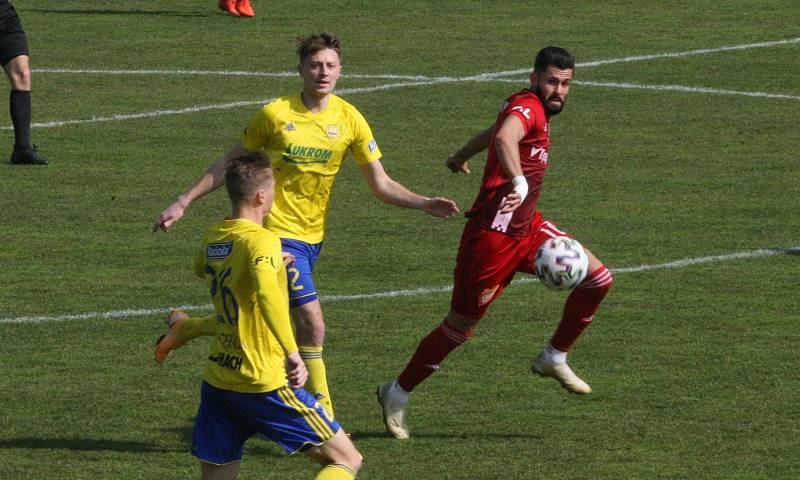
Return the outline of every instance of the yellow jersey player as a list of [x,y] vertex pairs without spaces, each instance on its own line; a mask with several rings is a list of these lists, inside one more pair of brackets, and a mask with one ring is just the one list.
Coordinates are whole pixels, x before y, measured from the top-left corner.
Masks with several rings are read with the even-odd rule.
[[[273,204],[275,182],[267,159],[261,152],[229,160],[225,173],[226,187],[233,206],[233,215],[212,226],[204,236],[201,250],[194,262],[195,274],[206,279],[215,308],[213,339],[201,386],[201,398],[192,439],[192,452],[201,462],[201,479],[235,479],[238,475],[245,441],[254,434],[261,434],[276,442],[290,453],[301,451],[324,465],[315,479],[336,480],[353,479],[361,465],[361,456],[338,423],[329,416],[312,395],[302,388],[307,378],[307,370],[297,348],[290,322],[286,276],[279,237],[262,227],[262,220]],[[169,341],[181,332],[185,319],[175,321],[164,340]]]
[[[289,266],[288,275],[291,312],[301,355],[309,370],[308,390],[314,393],[329,413],[333,414],[322,355],[325,325],[312,274],[323,243],[327,207],[335,177],[348,152],[353,156],[374,195],[383,202],[402,207],[420,209],[433,216],[448,218],[459,211],[454,201],[444,198],[422,196],[407,189],[386,174],[380,161],[381,153],[366,120],[355,107],[332,93],[341,73],[340,40],[332,34],[323,33],[298,40],[299,74],[303,82],[303,91],[299,94],[282,97],[266,105],[256,113],[243,133],[239,144],[210,167],[199,181],[164,211],[153,225],[153,229],[167,230],[182,217],[186,209],[193,201],[222,185],[225,164],[231,159],[256,151],[265,150],[273,161],[276,183],[275,204],[264,225],[281,238],[283,251],[294,256],[294,263]],[[186,332],[200,335],[208,331],[209,318],[190,319]],[[163,361],[170,349],[180,345],[163,345],[156,353],[157,361]]]

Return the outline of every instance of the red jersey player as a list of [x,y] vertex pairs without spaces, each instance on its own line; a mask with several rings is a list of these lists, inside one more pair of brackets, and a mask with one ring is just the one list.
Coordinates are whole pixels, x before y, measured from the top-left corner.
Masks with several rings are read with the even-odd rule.
[[[572,80],[575,60],[565,49],[547,46],[537,54],[530,87],[511,96],[506,100],[494,125],[473,137],[463,148],[446,160],[451,171],[469,173],[467,159],[488,147],[488,157],[480,190],[472,208],[465,214],[469,219],[464,229],[457,257],[450,311],[442,323],[422,340],[405,369],[395,381],[379,385],[377,392],[387,430],[396,438],[408,438],[405,408],[412,390],[436,370],[449,353],[467,341],[476,325],[517,272],[533,273],[535,254],[540,245],[553,236],[567,235],[542,217],[536,206],[548,161],[550,118],[562,110]],[[567,352],[590,322],[613,282],[611,273],[588,249],[589,266],[587,277],[568,297],[561,320],[550,342],[532,362],[532,372],[556,379],[568,391],[579,394],[591,393],[591,388],[570,369],[566,362]]]

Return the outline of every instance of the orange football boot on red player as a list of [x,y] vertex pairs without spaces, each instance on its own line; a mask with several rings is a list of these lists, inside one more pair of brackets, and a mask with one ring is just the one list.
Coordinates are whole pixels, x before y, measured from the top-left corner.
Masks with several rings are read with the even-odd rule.
[[241,16],[237,10],[236,5],[236,0],[218,0],[218,8],[223,11],[233,16]]
[[247,17],[255,17],[255,12],[252,7],[249,0],[236,0],[236,9],[240,16]]

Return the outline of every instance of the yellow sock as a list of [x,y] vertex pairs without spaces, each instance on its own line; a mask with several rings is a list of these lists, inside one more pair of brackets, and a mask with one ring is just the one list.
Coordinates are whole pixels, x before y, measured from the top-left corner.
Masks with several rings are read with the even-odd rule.
[[216,329],[216,315],[210,315],[203,317],[190,317],[184,320],[182,325],[177,335],[177,340],[181,343],[185,343],[195,338],[202,336],[211,336],[215,335]]
[[334,418],[334,413],[327,382],[325,366],[322,357],[323,347],[305,346],[299,346],[299,353],[306,366],[309,376],[304,388],[313,395],[317,396],[318,401],[331,418]]
[[331,464],[326,466],[319,472],[315,478],[315,480],[351,480],[355,479],[355,475],[350,468],[341,464]]

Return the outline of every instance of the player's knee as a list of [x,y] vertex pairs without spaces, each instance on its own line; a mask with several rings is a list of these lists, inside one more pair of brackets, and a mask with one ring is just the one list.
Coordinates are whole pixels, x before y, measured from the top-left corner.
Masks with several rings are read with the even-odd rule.
[[456,311],[451,310],[445,320],[446,324],[466,336],[472,336],[472,331],[475,327],[480,319],[464,316],[455,312]]
[[305,304],[298,307],[292,308],[291,312],[296,328],[296,336],[299,343],[308,346],[322,346],[324,341],[325,331],[325,325],[321,310],[316,306],[312,304]]
[[30,69],[26,63],[14,63],[8,73],[9,79],[13,90],[18,90],[27,91],[31,89],[31,80]]

